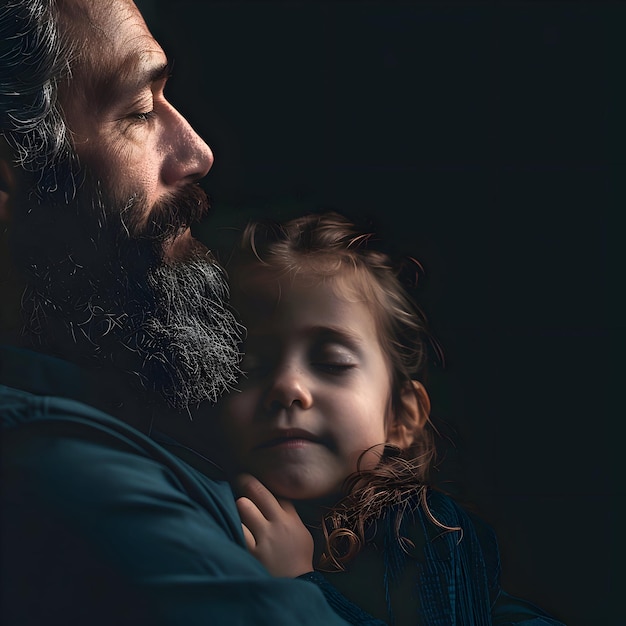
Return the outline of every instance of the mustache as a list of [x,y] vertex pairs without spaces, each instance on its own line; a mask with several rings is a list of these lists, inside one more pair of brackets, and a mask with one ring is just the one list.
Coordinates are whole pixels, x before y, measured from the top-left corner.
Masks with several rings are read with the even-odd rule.
[[[196,183],[188,185],[167,197],[156,202],[151,208],[147,209],[145,200],[134,196],[129,200],[120,215],[124,228],[130,238],[142,239],[157,242],[163,242],[174,238],[192,225],[198,222],[207,215],[211,207],[210,200],[206,192]],[[148,213],[147,220],[144,216]]]

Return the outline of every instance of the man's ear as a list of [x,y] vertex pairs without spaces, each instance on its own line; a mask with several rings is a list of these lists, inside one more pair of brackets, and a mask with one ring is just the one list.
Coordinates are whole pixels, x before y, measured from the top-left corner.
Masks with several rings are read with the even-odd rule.
[[423,428],[427,421],[430,413],[430,399],[423,385],[417,381],[410,381],[403,388],[394,414],[388,430],[387,439],[388,443],[395,445],[403,449],[407,449],[414,443],[416,434]]

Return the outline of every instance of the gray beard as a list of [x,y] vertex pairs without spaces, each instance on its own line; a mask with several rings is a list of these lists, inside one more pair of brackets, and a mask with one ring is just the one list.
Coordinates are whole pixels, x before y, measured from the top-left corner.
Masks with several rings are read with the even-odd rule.
[[206,197],[196,189],[183,190],[180,195],[154,208],[149,229],[129,222],[129,216],[145,214],[146,207],[137,196],[121,205],[106,198],[99,184],[83,184],[68,202],[68,193],[61,186],[43,202],[26,199],[19,222],[14,227],[13,251],[27,281],[23,304],[26,336],[35,347],[83,365],[126,374],[134,386],[160,395],[171,408],[188,411],[204,401],[215,402],[221,394],[233,386],[240,372],[240,346],[243,331],[228,305],[228,288],[222,270],[204,247],[191,249],[183,261],[169,262],[163,258],[164,243],[201,216],[208,207]]
[[205,401],[216,402],[220,395],[235,385],[239,372],[241,328],[225,303],[228,297],[228,290],[221,271],[216,264],[199,260],[194,260],[172,265],[162,265],[154,269],[148,277],[148,283],[155,296],[158,314],[147,316],[142,331],[158,339],[156,346],[166,347],[164,350],[146,350],[143,355],[151,360],[150,369],[160,369],[162,382],[159,391],[171,407],[185,409]]

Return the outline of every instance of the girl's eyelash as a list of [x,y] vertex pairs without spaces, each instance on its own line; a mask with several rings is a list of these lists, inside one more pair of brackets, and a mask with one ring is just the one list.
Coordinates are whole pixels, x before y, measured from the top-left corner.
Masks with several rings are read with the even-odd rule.
[[325,371],[332,373],[343,373],[357,366],[353,364],[347,363],[326,363],[318,363],[317,367]]

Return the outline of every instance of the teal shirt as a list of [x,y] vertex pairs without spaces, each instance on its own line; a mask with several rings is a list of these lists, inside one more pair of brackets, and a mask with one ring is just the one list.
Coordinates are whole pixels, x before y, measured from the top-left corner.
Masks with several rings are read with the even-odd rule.
[[2,425],[1,574],[0,622],[5,625],[181,625],[311,625],[378,624],[314,575],[299,579],[273,578],[246,550],[234,499],[229,484],[206,471],[199,471],[155,441],[116,418],[90,406],[91,382],[73,365],[45,355],[13,349],[0,350],[0,417]]

